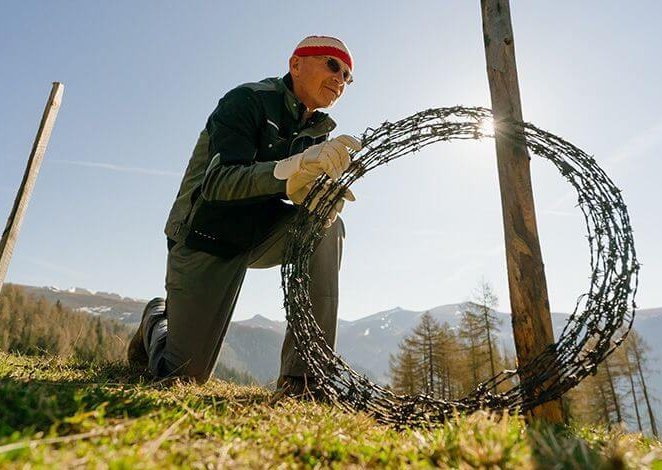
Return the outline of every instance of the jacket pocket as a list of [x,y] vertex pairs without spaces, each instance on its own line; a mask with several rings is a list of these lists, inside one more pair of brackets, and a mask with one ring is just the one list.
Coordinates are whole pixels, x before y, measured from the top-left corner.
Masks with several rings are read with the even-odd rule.
[[258,161],[273,161],[282,159],[289,156],[288,151],[290,143],[287,139],[280,136],[278,131],[272,125],[266,125],[260,134],[257,158]]

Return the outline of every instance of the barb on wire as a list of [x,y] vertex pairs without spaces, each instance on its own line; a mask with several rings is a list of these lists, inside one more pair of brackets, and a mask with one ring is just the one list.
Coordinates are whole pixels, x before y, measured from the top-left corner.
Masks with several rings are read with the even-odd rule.
[[[547,401],[558,398],[596,370],[597,366],[622,342],[633,324],[639,265],[637,261],[629,216],[619,190],[590,155],[561,138],[527,123],[507,122],[508,136],[527,146],[532,153],[551,162],[577,191],[578,203],[585,220],[591,257],[591,280],[588,292],[580,297],[570,319],[556,342],[531,361],[515,370],[504,370],[479,385],[474,391],[456,400],[442,400],[423,395],[401,396],[355,372],[325,341],[322,332],[313,317],[309,291],[310,283],[308,265],[316,243],[321,237],[326,218],[347,187],[376,167],[409,154],[435,142],[493,137],[485,124],[492,121],[492,113],[488,108],[457,107],[428,109],[396,122],[385,122],[377,128],[368,128],[362,135],[363,149],[354,156],[351,166],[338,181],[328,184],[328,178],[320,178],[303,204],[308,205],[321,192],[321,200],[312,212],[301,210],[291,225],[281,272],[287,318],[295,339],[297,351],[308,365],[322,393],[342,408],[368,412],[380,421],[397,425],[433,425],[442,421],[456,410],[467,412],[483,408],[527,411]],[[506,391],[494,392],[498,383]]]

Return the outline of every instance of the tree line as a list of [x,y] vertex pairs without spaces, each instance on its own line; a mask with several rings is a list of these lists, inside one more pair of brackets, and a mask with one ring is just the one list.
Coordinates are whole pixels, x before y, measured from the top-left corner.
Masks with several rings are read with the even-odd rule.
[[595,374],[588,377],[568,394],[568,399],[571,415],[582,421],[600,423],[607,426],[620,425],[659,437],[658,426],[653,408],[653,397],[650,392],[648,382],[650,348],[636,330],[632,330],[618,349],[599,365]]
[[[471,392],[482,382],[494,376],[502,369],[516,369],[516,358],[499,344],[495,336],[502,328],[494,310],[498,301],[489,283],[483,282],[474,294],[472,302],[465,302],[458,328],[452,328],[446,323],[440,323],[428,312],[423,314],[415,328],[401,342],[397,353],[390,357],[391,387],[399,394],[423,394],[445,400],[458,399]],[[617,424],[658,436],[658,429],[648,385],[648,356],[649,348],[638,333],[633,330],[621,346],[598,367],[596,374],[587,378],[562,399],[570,419],[588,423],[601,423],[609,426]],[[501,383],[495,391],[510,387],[514,383]]]
[[496,372],[506,368],[512,368],[514,358],[497,344],[496,338],[501,326],[494,310],[498,300],[489,284],[482,283],[474,295],[474,301],[465,303],[458,329],[453,329],[446,322],[442,324],[427,312],[422,315],[419,322],[410,334],[401,341],[398,352],[390,357],[391,384],[396,393],[415,394],[421,393],[441,399],[450,400],[464,396],[485,380],[493,376]]
[[[116,321],[75,311],[62,305],[59,300],[55,303],[28,295],[20,286],[4,283],[0,296],[0,351],[24,355],[57,356],[88,362],[125,362],[127,344],[136,329]],[[258,384],[257,380],[247,372],[237,370],[218,362],[214,371],[214,376],[237,384]]]
[[53,355],[85,361],[120,361],[126,357],[126,346],[133,330],[119,322],[80,312],[76,312],[64,306],[58,301],[54,304],[40,298],[35,299],[18,286],[5,284],[0,295],[0,351],[30,355]]

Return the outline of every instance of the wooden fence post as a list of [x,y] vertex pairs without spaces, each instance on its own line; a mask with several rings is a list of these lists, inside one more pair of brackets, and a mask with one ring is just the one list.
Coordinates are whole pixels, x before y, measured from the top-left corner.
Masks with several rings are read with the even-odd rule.
[[[522,121],[521,105],[515,57],[513,33],[511,24],[509,0],[481,0],[481,9],[487,68],[494,118],[496,148],[506,247],[507,265],[514,337],[519,365],[526,364],[554,341],[544,268],[538,237],[529,162],[530,158],[522,139],[508,138],[516,134],[506,120]],[[556,423],[563,422],[563,411],[560,399],[541,405],[533,410],[532,415]]]
[[16,240],[18,236],[22,222],[46,149],[58,112],[61,103],[64,85],[54,81],[32,149],[21,185],[18,191],[13,208],[10,214],[4,231],[0,240],[0,291],[6,276]]

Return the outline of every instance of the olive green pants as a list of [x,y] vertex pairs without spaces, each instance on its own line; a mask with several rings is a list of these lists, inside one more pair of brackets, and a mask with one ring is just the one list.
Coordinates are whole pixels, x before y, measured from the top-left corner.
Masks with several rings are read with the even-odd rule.
[[[248,268],[268,268],[282,264],[283,250],[287,236],[288,217],[265,242],[252,250],[227,260],[190,248],[179,242],[171,248],[168,255],[166,279],[166,319],[156,324],[151,333],[151,339],[148,349],[150,371],[157,377],[178,376],[195,378],[199,382],[205,382],[211,375],[230,322],[245,275]],[[335,349],[338,301],[338,280],[345,229],[339,217],[319,242],[311,258],[309,269],[311,278],[310,293],[314,317],[324,333],[327,343]],[[294,348],[294,338],[288,325],[282,349],[280,375],[301,376],[307,372],[306,365],[302,362]]]

